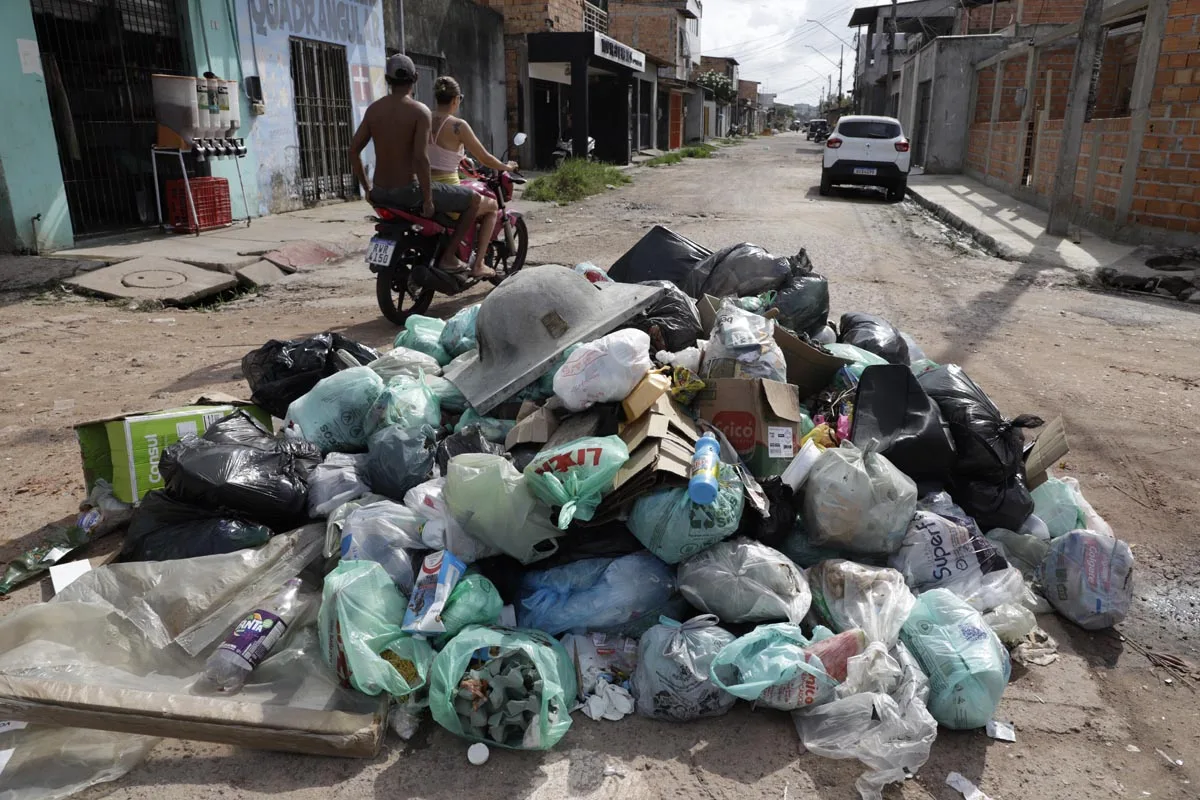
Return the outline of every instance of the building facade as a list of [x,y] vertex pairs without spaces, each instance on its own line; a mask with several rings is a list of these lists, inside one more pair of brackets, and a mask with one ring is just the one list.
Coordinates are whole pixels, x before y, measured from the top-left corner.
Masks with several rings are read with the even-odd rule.
[[760,129],[762,120],[759,108],[758,92],[759,82],[738,79],[737,85],[738,93],[738,104],[735,125],[745,133],[757,133]]
[[[706,104],[711,110],[705,127],[709,137],[726,137],[731,133],[735,125],[736,103],[725,102],[718,98],[706,98]],[[709,72],[721,74],[728,78],[735,94],[739,83],[739,63],[735,58],[702,55],[698,68],[695,72],[696,76]]]

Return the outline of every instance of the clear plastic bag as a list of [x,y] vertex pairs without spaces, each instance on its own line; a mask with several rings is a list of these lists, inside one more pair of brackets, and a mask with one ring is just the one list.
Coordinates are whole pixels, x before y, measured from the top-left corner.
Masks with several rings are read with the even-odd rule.
[[481,574],[469,573],[462,577],[454,587],[439,616],[446,630],[437,639],[435,643],[439,648],[469,625],[493,625],[498,624],[503,605],[503,601],[493,583]]
[[1003,569],[1006,563],[988,540],[954,521],[926,511],[918,510],[910,524],[898,551],[889,557],[889,566],[900,571],[908,585],[915,590],[922,591],[939,587],[947,588],[963,598],[978,593],[985,573]]
[[891,653],[880,660],[870,647],[866,653],[851,660],[849,671],[852,677],[858,670],[858,665],[873,662],[885,676],[901,675],[898,685],[891,692],[867,691],[847,696],[826,704],[792,713],[792,718],[804,749],[819,756],[835,759],[857,759],[869,768],[855,783],[862,800],[882,800],[882,788],[890,783],[903,782],[909,774],[915,774],[927,761],[937,734],[937,723],[924,705],[929,693],[929,682],[912,655],[899,643]]
[[366,366],[380,375],[385,382],[398,377],[406,377],[410,379],[417,379],[423,376],[427,378],[442,375],[442,369],[437,360],[428,354],[405,347],[395,347]]
[[699,609],[714,614],[725,623],[787,621],[798,624],[808,613],[812,599],[811,592],[802,570],[781,553],[763,544],[740,537],[729,541],[721,542],[684,561],[678,568],[677,577],[680,591],[687,600]]
[[1128,545],[1123,541],[1088,530],[1077,530],[1052,540],[1047,554],[1039,570],[1038,579],[1046,597],[1058,613],[1085,629],[1096,630],[1110,627],[1124,620],[1132,603],[1134,557]]
[[676,564],[733,534],[739,528],[744,502],[743,486],[736,469],[721,462],[718,473],[718,492],[715,500],[707,505],[700,505],[691,501],[686,487],[660,489],[640,497],[633,504],[627,524],[629,529],[646,548],[668,564]]
[[426,354],[434,358],[443,367],[451,361],[452,357],[441,344],[440,339],[446,324],[443,320],[415,314],[408,317],[405,323],[405,330],[397,336],[394,343],[395,347],[406,347]]
[[562,400],[565,407],[572,412],[582,411],[597,403],[618,402],[626,397],[653,365],[650,359],[650,337],[646,332],[626,327],[578,347],[553,376],[554,393]]
[[589,521],[604,496],[610,491],[617,473],[629,457],[628,447],[618,435],[603,437],[591,437],[575,440],[557,447],[540,451],[524,471],[529,488],[537,498],[549,506],[560,507],[557,521],[559,528],[565,530],[573,520]]
[[319,446],[323,452],[360,452],[366,449],[367,439],[372,430],[368,425],[368,415],[374,403],[384,388],[384,381],[376,372],[367,367],[358,367],[344,370],[322,380],[309,392],[289,405],[284,422],[298,429],[301,437]]
[[902,639],[930,678],[929,711],[939,724],[952,729],[970,729],[982,727],[992,718],[1009,679],[1011,669],[1007,650],[979,613],[964,601],[945,589],[934,589],[919,596],[901,632]]
[[459,433],[473,425],[479,426],[485,438],[494,443],[503,444],[508,434],[516,424],[516,420],[504,420],[492,417],[486,417],[479,414],[472,408],[467,408],[454,427],[454,432]]
[[1031,492],[1034,503],[1034,511],[1044,522],[1052,539],[1074,530],[1090,530],[1105,536],[1114,536],[1112,529],[1095,511],[1082,494],[1078,481],[1070,477],[1060,479],[1051,477]]
[[736,698],[712,681],[710,671],[712,661],[722,649],[734,641],[733,635],[718,626],[718,619],[712,615],[700,615],[682,623],[665,617],[643,634],[639,642],[638,662],[632,683],[637,712],[643,716],[678,722],[724,715],[736,702]]
[[441,411],[447,414],[462,414],[470,408],[469,403],[457,386],[444,377],[426,374],[423,378],[426,385],[437,400]]
[[1031,610],[1023,605],[1015,603],[1004,603],[984,614],[983,620],[1005,646],[1012,647],[1021,643],[1037,626],[1036,618]]
[[446,478],[437,478],[420,484],[409,490],[404,497],[405,505],[420,515],[425,521],[421,528],[421,538],[426,548],[433,550],[448,550],[465,563],[470,564],[480,559],[500,554],[500,550],[467,534],[451,513],[446,503],[445,494]]
[[481,304],[477,303],[460,310],[447,321],[439,337],[439,342],[443,349],[453,358],[477,348],[476,323]]
[[441,404],[422,376],[416,379],[398,377],[389,380],[368,411],[366,426],[371,433],[393,425],[406,429],[419,428],[426,425],[435,429],[441,425]]
[[843,631],[855,628],[863,629],[871,642],[880,642],[890,649],[895,644],[916,600],[898,571],[888,568],[872,568],[850,561],[836,559],[821,562],[808,570],[807,575],[812,594],[812,608],[834,631]]
[[529,479],[517,470],[502,456],[484,453],[464,453],[449,460],[445,491],[445,500],[448,511],[470,537],[527,564],[553,555],[559,547],[555,539],[563,534],[550,520],[550,510],[537,501],[530,489]]
[[840,446],[823,451],[814,465],[804,486],[804,513],[812,544],[868,554],[889,554],[898,551],[916,509],[917,491],[915,483],[883,456],[869,450],[863,451],[847,441]]
[[315,519],[326,518],[341,505],[370,492],[370,487],[366,480],[368,455],[362,454],[329,453],[323,462],[313,469],[308,478],[308,506],[309,516]]
[[774,321],[744,310],[727,297],[720,306],[701,365],[701,378],[759,378],[787,382],[787,366],[781,349],[774,341]]
[[344,561],[370,561],[380,564],[403,594],[408,595],[413,588],[415,555],[425,548],[420,538],[421,521],[417,513],[388,499],[353,510],[344,520],[339,555]]
[[434,466],[436,452],[434,429],[428,426],[414,429],[405,429],[398,426],[388,426],[374,433],[368,441],[367,475],[373,490],[396,500],[402,499],[408,490],[426,480]]
[[522,627],[539,629],[555,635],[570,631],[615,629],[655,611],[670,600],[675,590],[674,571],[649,553],[641,552],[613,559],[586,559],[543,570],[530,570],[522,577],[516,606],[518,624]]

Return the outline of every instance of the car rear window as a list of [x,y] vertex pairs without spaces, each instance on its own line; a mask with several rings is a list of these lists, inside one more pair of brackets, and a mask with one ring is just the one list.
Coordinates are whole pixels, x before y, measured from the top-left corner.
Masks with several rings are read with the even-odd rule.
[[843,121],[838,128],[839,133],[845,137],[875,139],[893,139],[901,136],[901,130],[899,124],[880,121]]

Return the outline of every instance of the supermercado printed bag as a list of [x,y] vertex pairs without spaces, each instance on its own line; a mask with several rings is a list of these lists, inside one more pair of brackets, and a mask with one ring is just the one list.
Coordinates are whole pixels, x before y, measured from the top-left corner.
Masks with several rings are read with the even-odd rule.
[[615,476],[629,457],[627,445],[618,435],[603,437],[586,437],[539,453],[524,471],[530,489],[538,499],[550,506],[562,507],[557,520],[559,528],[565,530],[573,519],[590,520],[605,494],[611,491]]
[[733,635],[718,626],[718,619],[712,615],[701,615],[682,623],[665,617],[643,634],[639,643],[638,662],[632,683],[637,712],[644,716],[678,722],[723,715],[736,703],[736,697],[718,686],[710,677],[710,665],[721,649],[734,641]]

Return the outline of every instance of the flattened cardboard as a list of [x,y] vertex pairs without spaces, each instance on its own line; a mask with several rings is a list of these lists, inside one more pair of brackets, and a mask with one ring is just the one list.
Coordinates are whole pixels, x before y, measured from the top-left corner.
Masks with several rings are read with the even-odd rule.
[[1047,478],[1047,471],[1069,452],[1069,447],[1062,418],[1058,417],[1045,426],[1030,450],[1025,460],[1026,480],[1027,486],[1031,490],[1044,483]]
[[760,379],[714,379],[698,395],[696,407],[698,415],[722,431],[756,478],[782,474],[800,447],[800,425],[802,417],[797,389],[789,384]]
[[509,432],[505,441],[506,450],[522,444],[544,444],[551,438],[560,425],[558,419],[548,407],[540,407],[530,401],[525,401],[518,415],[517,423]]

